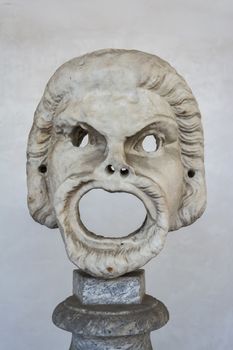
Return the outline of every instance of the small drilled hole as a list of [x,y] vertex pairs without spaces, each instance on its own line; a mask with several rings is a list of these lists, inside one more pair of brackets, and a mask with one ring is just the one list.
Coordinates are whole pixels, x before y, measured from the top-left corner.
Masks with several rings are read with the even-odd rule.
[[40,173],[46,173],[47,171],[47,166],[43,164],[41,164],[38,169]]
[[188,171],[188,176],[189,178],[193,178],[195,175],[195,170],[191,169]]
[[122,176],[128,176],[129,172],[130,171],[126,168],[121,168],[120,172]]
[[106,168],[106,170],[109,174],[113,174],[115,171],[114,167],[112,165],[108,165]]

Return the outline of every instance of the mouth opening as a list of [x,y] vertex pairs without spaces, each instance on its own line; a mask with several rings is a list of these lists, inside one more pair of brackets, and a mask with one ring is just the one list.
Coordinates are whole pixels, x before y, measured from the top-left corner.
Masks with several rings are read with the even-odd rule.
[[126,192],[109,192],[103,189],[95,188],[85,193],[80,200],[78,204],[79,217],[82,225],[86,231],[97,236],[111,238],[115,238],[126,237],[137,233],[145,224],[147,216],[147,211],[143,201],[133,194]]

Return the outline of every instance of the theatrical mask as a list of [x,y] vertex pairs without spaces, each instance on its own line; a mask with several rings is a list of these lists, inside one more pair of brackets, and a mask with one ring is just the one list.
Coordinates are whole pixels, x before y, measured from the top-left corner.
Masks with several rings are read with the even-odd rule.
[[[192,92],[183,78],[166,62],[157,56],[134,50],[124,50],[106,49],[75,58],[62,65],[49,80],[42,98],[36,110],[33,124],[29,137],[27,156],[28,196],[28,204],[31,215],[38,222],[51,228],[59,227],[63,238],[68,256],[73,263],[86,272],[94,276],[106,278],[113,278],[140,268],[159,253],[164,245],[168,232],[193,223],[205,211],[206,195],[203,152],[203,133],[199,108]],[[143,204],[147,213],[143,224],[134,232],[122,237],[106,237],[90,231],[81,220],[79,205],[80,201],[86,194],[95,189],[101,189],[110,193],[123,192],[137,197]],[[144,146],[147,137],[153,138],[154,149],[147,151]]]

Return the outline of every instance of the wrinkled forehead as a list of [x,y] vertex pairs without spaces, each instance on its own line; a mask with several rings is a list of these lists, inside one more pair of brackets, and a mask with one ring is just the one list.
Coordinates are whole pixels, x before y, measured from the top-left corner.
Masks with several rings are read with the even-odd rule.
[[87,123],[104,135],[110,136],[126,137],[134,134],[151,123],[163,120],[176,123],[175,115],[167,101],[162,97],[155,93],[144,89],[136,88],[134,90],[126,91],[111,91],[107,90],[93,89],[85,94],[82,98],[72,97],[65,110],[57,116],[55,123],[58,125],[76,126],[79,122]]

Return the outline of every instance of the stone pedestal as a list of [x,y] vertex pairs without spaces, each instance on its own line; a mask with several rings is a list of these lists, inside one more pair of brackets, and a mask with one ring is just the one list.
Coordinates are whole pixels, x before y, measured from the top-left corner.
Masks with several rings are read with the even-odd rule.
[[145,283],[144,270],[139,270],[114,279],[108,280],[92,277],[78,270],[74,270],[73,287],[73,295],[57,306],[53,314],[53,321],[56,326],[72,333],[72,339],[70,350],[152,350],[150,338],[150,332],[160,328],[166,324],[169,318],[168,312],[164,304],[152,297],[145,294]]

